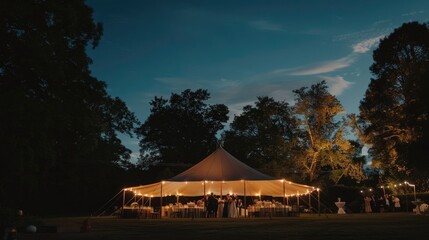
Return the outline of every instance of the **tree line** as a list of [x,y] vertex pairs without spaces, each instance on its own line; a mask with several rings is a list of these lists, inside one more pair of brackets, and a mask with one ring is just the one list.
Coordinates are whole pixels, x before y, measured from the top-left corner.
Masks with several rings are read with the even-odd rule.
[[[74,213],[90,213],[125,186],[141,184],[173,176],[208,155],[221,143],[232,154],[245,163],[275,177],[285,177],[307,183],[339,184],[355,184],[369,177],[362,169],[368,159],[360,154],[364,145],[369,147],[369,155],[378,182],[407,178],[427,187],[428,181],[428,110],[429,28],[427,23],[405,23],[381,41],[373,56],[374,62],[370,69],[373,76],[360,106],[359,114],[346,115],[340,101],[330,93],[324,81],[292,91],[295,97],[293,105],[265,96],[256,97],[254,105],[244,106],[240,115],[236,115],[228,126],[228,107],[223,104],[208,104],[211,95],[207,89],[185,90],[180,93],[172,93],[169,98],[155,97],[150,103],[150,116],[142,123],[120,98],[111,96],[106,92],[106,84],[92,75],[89,67],[92,61],[86,54],[87,47],[97,47],[103,33],[103,25],[94,21],[92,9],[81,0],[11,1],[0,1],[0,208],[21,208],[37,214]],[[140,140],[140,156],[137,165],[130,161],[130,151],[122,144],[118,134],[137,135]]]

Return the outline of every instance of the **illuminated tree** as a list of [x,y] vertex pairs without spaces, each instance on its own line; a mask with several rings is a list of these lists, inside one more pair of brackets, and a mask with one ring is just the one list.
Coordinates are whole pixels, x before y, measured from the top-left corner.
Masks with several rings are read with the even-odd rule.
[[323,172],[328,172],[330,177],[334,182],[338,183],[343,176],[348,176],[355,179],[360,180],[365,177],[362,171],[362,162],[353,161],[359,153],[356,150],[355,145],[345,138],[347,123],[344,119],[339,119],[339,115],[344,112],[343,107],[336,97],[332,95],[328,92],[326,82],[324,81],[313,85],[309,88],[305,87],[294,91],[296,96],[294,108],[294,112],[298,118],[298,126],[300,130],[299,137],[299,144],[301,151],[296,157],[296,163],[306,178],[311,182],[323,177]]

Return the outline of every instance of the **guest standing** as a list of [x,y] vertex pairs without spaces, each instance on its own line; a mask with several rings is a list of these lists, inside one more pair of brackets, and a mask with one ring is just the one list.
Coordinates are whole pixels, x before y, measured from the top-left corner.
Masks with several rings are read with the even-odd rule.
[[231,196],[229,203],[228,217],[231,218],[237,218],[238,216],[236,202],[236,198],[235,196]]
[[208,198],[207,212],[207,216],[205,217],[215,217],[217,212],[217,201],[214,196],[212,192]]
[[400,200],[399,198],[395,196],[393,199],[395,212],[400,212],[401,209]]
[[371,204],[371,200],[373,200],[369,197],[367,195],[364,199],[364,203],[365,209],[364,207],[365,213],[371,213],[372,211]]
[[386,211],[391,211],[391,204],[388,194],[384,194],[385,208]]
[[237,199],[237,204],[238,216],[239,218],[242,214],[243,203],[241,199]]
[[221,195],[218,200],[217,214],[217,218],[222,218],[223,216],[224,205],[225,203],[224,198],[223,200]]
[[380,213],[383,213],[385,209],[385,202],[383,196],[379,196],[377,199],[377,203],[378,209]]
[[229,206],[230,194],[228,194],[227,193],[226,198],[224,202],[224,205],[222,217],[225,218],[229,217],[228,216]]

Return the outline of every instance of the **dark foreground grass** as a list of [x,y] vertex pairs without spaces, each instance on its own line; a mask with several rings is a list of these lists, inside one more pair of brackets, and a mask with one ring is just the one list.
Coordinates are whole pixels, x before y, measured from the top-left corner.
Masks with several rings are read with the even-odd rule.
[[143,219],[121,219],[106,217],[90,218],[91,231],[84,233],[80,233],[80,228],[85,218],[65,218],[43,219],[43,224],[57,226],[58,232],[47,234],[38,233],[32,234],[20,233],[17,239],[96,239],[103,240],[126,239],[199,239],[203,240],[226,239],[271,239],[359,239],[363,240],[374,239],[429,239],[429,215],[415,215],[408,213],[391,213],[375,214],[356,214],[338,215],[334,214],[310,215],[302,215],[298,217],[281,218],[211,219],[155,219],[151,220]]

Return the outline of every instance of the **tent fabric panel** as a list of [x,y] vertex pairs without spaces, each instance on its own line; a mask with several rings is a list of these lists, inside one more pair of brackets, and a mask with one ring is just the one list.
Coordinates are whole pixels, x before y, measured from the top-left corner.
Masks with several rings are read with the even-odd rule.
[[279,196],[283,196],[283,183],[279,180],[273,180],[271,181],[250,181],[246,182],[246,190],[247,195],[252,196],[256,196],[265,195],[277,197]]
[[159,182],[155,183],[146,185],[132,187],[124,189],[124,190],[133,192],[136,194],[144,196],[148,196],[159,197],[161,194],[161,182]]
[[249,180],[271,180],[275,178],[269,176],[258,171],[241,162],[221,147],[220,146],[217,150],[195,165],[187,170],[169,179],[171,181],[194,181],[203,180],[214,181],[218,181]]
[[253,196],[264,195],[276,197],[291,196],[289,195],[303,194],[311,192],[315,189],[310,186],[295,184],[291,182],[287,181],[283,182],[283,179],[276,179],[278,180],[264,181],[266,180],[258,181],[246,181],[246,189],[247,195]]
[[182,196],[204,196],[204,184],[202,181],[192,182],[176,182],[166,181],[163,185],[163,196],[177,195]]

